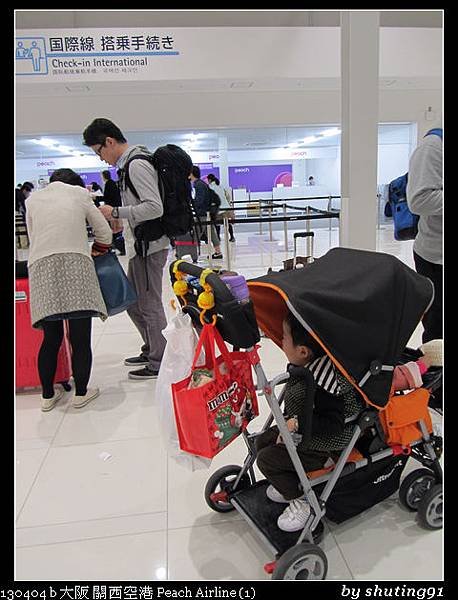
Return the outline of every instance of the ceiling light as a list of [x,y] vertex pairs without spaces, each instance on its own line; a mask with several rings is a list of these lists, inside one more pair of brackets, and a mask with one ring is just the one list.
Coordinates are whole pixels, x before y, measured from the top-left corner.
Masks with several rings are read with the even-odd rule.
[[71,153],[75,151],[74,150],[68,146],[60,145],[61,146],[57,146],[56,149],[57,150],[61,152],[67,153]]
[[339,128],[335,127],[335,128],[328,129],[323,131],[320,135],[324,137],[328,137],[332,136],[339,135],[341,132]]
[[36,144],[45,146],[50,147],[54,146],[55,145],[59,143],[55,140],[47,138],[41,138],[39,139],[32,139],[31,141]]

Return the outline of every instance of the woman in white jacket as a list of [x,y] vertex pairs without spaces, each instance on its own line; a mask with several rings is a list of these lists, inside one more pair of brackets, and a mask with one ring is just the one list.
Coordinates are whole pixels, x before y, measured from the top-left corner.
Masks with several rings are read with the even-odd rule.
[[[94,204],[80,176],[70,169],[59,169],[52,174],[49,185],[31,195],[27,200],[26,220],[30,241],[28,264],[32,327],[43,329],[44,336],[38,357],[38,368],[42,389],[42,411],[50,411],[63,396],[64,390],[55,391],[53,385],[59,351],[63,337],[63,321],[68,320],[69,338],[72,349],[72,367],[75,384],[75,394],[71,404],[78,409],[99,395],[99,389],[87,389],[92,365],[91,336],[91,320],[93,316],[107,317],[106,307],[100,289],[92,256],[108,251],[111,245],[112,233],[107,221]],[[90,250],[87,235],[86,220],[94,231],[95,240]]]

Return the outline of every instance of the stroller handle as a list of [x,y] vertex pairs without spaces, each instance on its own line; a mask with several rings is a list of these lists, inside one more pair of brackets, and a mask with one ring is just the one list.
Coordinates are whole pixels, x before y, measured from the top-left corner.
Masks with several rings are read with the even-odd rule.
[[[219,276],[215,273],[211,273],[207,275],[206,280],[216,293],[219,300],[223,302],[230,302],[233,298],[232,294],[224,282],[220,280]],[[179,264],[178,270],[185,274],[200,278],[201,275],[204,270],[203,268],[191,263],[182,260],[171,262],[169,269],[172,280],[174,275],[173,269],[178,261]]]

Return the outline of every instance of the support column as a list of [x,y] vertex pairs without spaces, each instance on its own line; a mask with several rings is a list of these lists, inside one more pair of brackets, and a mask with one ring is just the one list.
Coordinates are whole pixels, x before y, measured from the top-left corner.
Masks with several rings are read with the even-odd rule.
[[341,11],[341,117],[342,123],[341,146],[341,191],[340,246],[376,251],[377,205],[377,149],[378,141],[379,71],[379,11]]
[[218,138],[219,170],[220,168],[220,182],[223,187],[229,187],[228,166],[228,152],[227,148],[228,146],[227,141],[227,137],[223,135],[219,135]]

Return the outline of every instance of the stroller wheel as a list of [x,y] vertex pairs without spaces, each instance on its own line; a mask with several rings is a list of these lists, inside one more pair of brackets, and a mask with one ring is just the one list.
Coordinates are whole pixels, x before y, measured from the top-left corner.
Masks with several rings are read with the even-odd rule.
[[428,490],[436,483],[436,479],[435,475],[430,469],[421,468],[413,471],[404,478],[399,489],[399,499],[402,506],[413,512],[418,510],[420,503]]
[[319,547],[314,544],[306,543],[301,543],[290,548],[283,554],[277,562],[272,577],[275,580],[325,580],[328,568],[328,562],[325,553]]
[[[232,491],[232,487],[235,480],[242,468],[237,465],[229,465],[221,468],[212,475],[206,485],[204,495],[208,506],[217,512],[228,512],[235,509],[228,499],[228,493]],[[237,487],[237,490],[245,489],[251,485],[251,480],[248,474],[244,474],[241,478]]]
[[433,530],[442,528],[443,522],[443,491],[442,484],[436,484],[427,491],[420,503],[418,510],[418,520],[420,525],[424,528],[429,530]]

